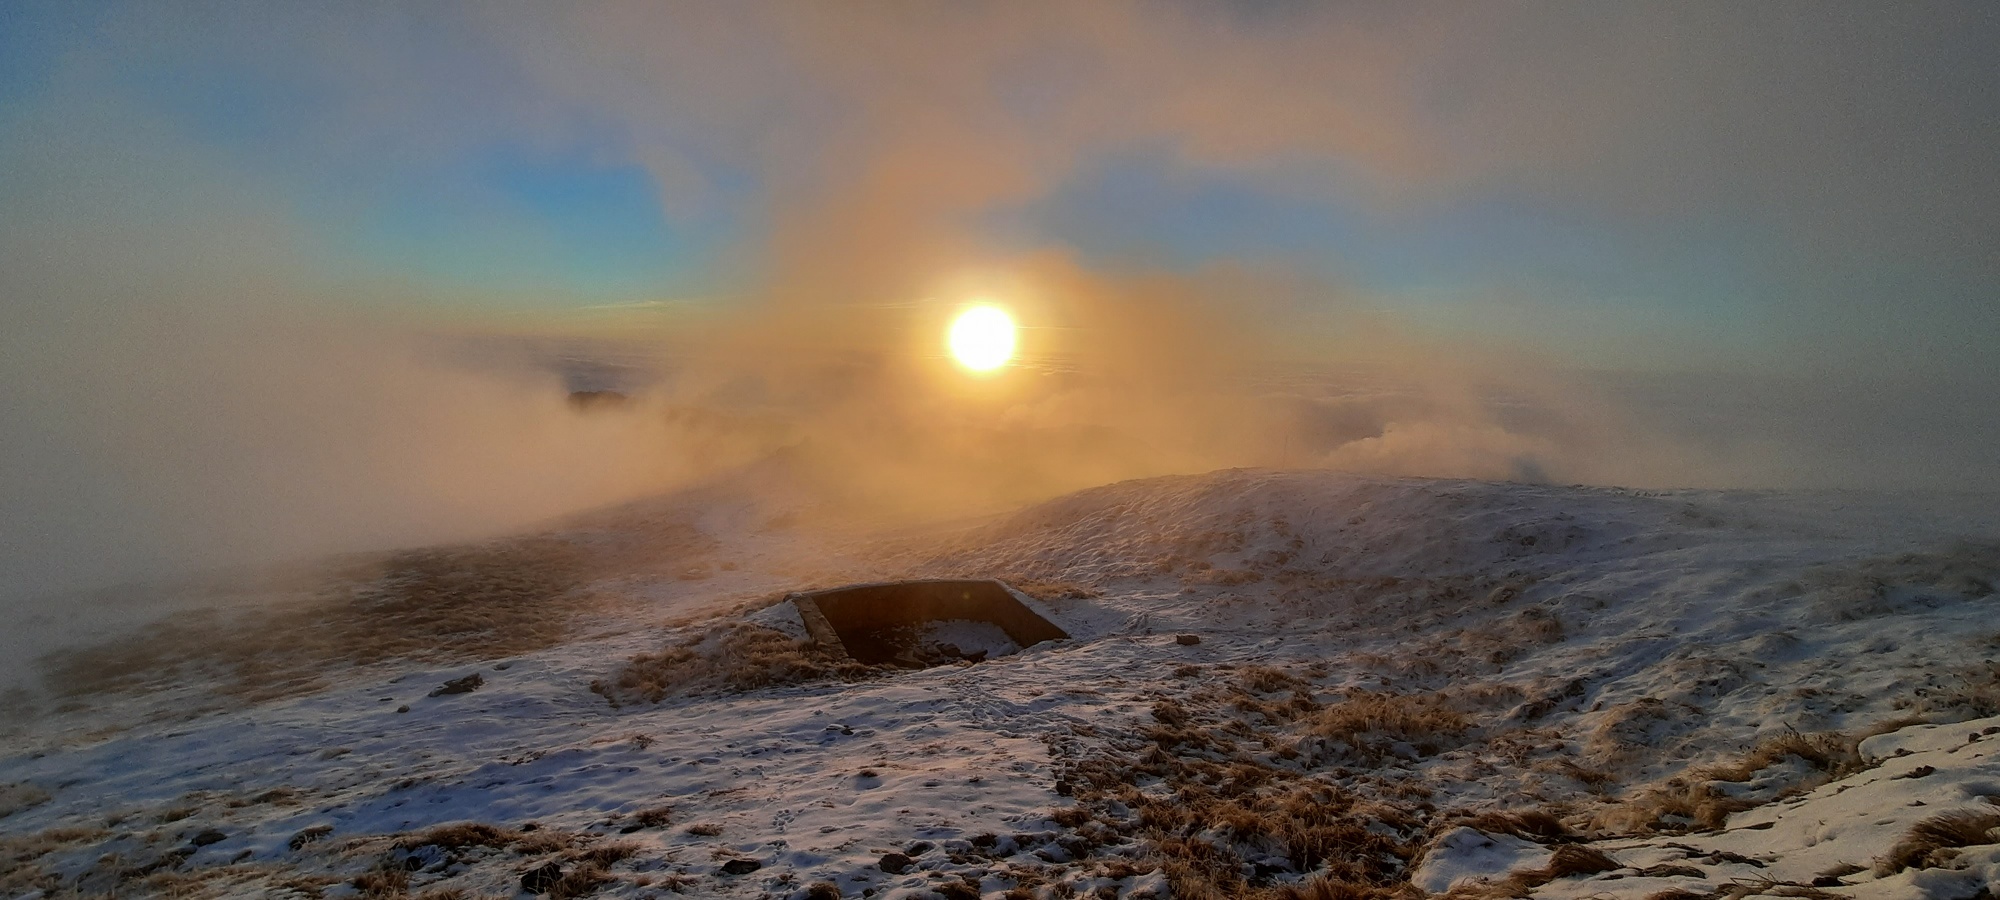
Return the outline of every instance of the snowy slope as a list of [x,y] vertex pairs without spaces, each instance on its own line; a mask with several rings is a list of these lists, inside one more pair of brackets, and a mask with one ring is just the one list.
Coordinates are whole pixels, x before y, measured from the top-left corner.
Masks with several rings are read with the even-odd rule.
[[[1788,731],[1854,733],[1899,716],[1954,723],[1993,714],[1992,660],[2000,656],[2000,529],[1985,498],[1629,491],[1286,472],[1232,471],[1107,485],[992,520],[896,530],[839,523],[811,498],[758,479],[604,511],[544,535],[583,555],[570,627],[556,645],[484,660],[393,657],[329,669],[311,691],[249,701],[203,671],[53,703],[14,731],[0,769],[7,889],[240,896],[444,892],[511,896],[538,865],[603,871],[596,895],[801,896],[821,881],[849,896],[1166,895],[1207,878],[1224,894],[1275,893],[1339,871],[1386,890],[1411,880],[1434,890],[1547,864],[1552,838],[1467,825],[1478,812],[1544,810],[1633,870],[1551,879],[1526,889],[1545,896],[1650,895],[1673,886],[1705,894],[1757,879],[1808,884],[1836,862],[1870,867],[1927,809],[2000,795],[2000,775],[1964,725],[1871,738],[1860,756],[1885,761],[1813,790],[1811,766],[1786,756],[1713,790],[1747,798],[1720,834],[1647,798]],[[1032,595],[1074,637],[982,663],[683,695],[614,705],[590,689],[636,656],[687,642],[741,617],[780,625],[784,591],[920,574],[1006,577]],[[1328,854],[1300,851],[1298,834],[1200,818],[1252,812],[1310,793],[1380,841]],[[1969,865],[1848,878],[1866,896],[1972,896],[1991,858],[1968,850]],[[1715,849],[1770,858],[1659,878],[1635,873]],[[464,821],[501,829],[469,839],[419,833]],[[1199,843],[1227,857],[1195,876],[1182,860]],[[476,691],[430,696],[447,681],[478,672]],[[1896,780],[1906,762],[1937,774]]]

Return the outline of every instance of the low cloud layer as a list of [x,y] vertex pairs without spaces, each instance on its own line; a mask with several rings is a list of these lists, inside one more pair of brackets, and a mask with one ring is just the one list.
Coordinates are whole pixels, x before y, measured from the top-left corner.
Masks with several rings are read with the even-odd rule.
[[[19,6],[4,44],[33,76],[0,91],[0,572],[6,602],[195,569],[494,535],[598,505],[701,483],[776,457],[830,508],[872,518],[979,514],[1118,479],[1237,466],[1313,466],[1382,474],[1663,486],[2000,489],[1995,243],[1993,15],[1981,5],[1467,9],[1091,3],[832,7],[817,4],[513,6],[485,4],[366,11],[111,5],[71,23],[60,7]],[[529,278],[513,250],[554,247],[575,174],[629,173],[657,193],[655,229],[695,262],[655,293],[591,282],[593,256]],[[994,223],[1075,200],[1080,182],[1125,166],[1196,198],[1163,227],[1197,254]],[[942,356],[944,322],[974,297],[1010,305],[1024,326],[1021,363],[993,379],[967,377]],[[563,365],[621,363],[635,401],[588,415],[567,405]],[[1272,253],[1228,251],[1218,223],[1283,219],[1288,202],[1315,210]],[[1425,239],[1379,247],[1372,281],[1328,223]],[[517,187],[542,203],[511,204],[483,174],[525,158]],[[1083,219],[1118,231],[1123,213]]]

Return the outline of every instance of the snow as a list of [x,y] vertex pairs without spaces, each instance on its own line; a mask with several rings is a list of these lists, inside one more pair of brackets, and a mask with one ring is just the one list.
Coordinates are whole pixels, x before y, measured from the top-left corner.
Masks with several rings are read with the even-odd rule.
[[[42,875],[71,886],[104,879],[107,853],[128,869],[159,860],[207,828],[225,834],[166,870],[204,877],[198,895],[263,896],[287,873],[352,879],[386,846],[364,841],[462,821],[576,833],[638,847],[601,896],[647,896],[676,876],[697,896],[788,896],[817,880],[878,897],[925,897],[943,879],[971,879],[995,897],[1032,867],[1051,885],[1165,897],[1169,891],[1143,840],[1129,836],[1071,860],[1059,768],[1152,727],[1156,703],[1233,685],[1249,664],[1299,674],[1322,705],[1353,691],[1458,692],[1476,725],[1469,741],[1427,755],[1404,743],[1377,767],[1279,765],[1363,791],[1420,783],[1440,824],[1410,876],[1425,891],[1541,867],[1550,849],[1529,839],[1447,824],[1441,812],[1566,807],[1578,822],[1786,731],[1851,731],[1906,714],[1949,724],[1906,726],[1860,744],[1869,768],[1795,796],[1785,790],[1812,774],[1794,757],[1722,789],[1756,803],[1715,833],[1591,837],[1626,869],[1532,886],[1536,897],[1642,897],[1676,886],[1702,893],[1763,880],[1809,884],[1838,865],[1865,867],[1824,890],[1855,897],[1963,897],[2000,888],[2000,847],[1970,847],[1951,866],[1875,876],[1873,863],[1919,819],[2000,798],[1999,719],[1968,720],[1956,686],[2000,655],[1994,504],[1924,497],[1758,492],[1662,492],[1362,477],[1316,472],[1236,471],[1106,485],[992,520],[893,533],[815,526],[796,501],[711,488],[582,517],[554,532],[606,558],[587,589],[600,598],[557,647],[460,666],[404,660],[340,669],[320,692],[258,703],[229,700],[196,677],[152,693],[85,697],[14,724],[0,758],[0,836],[24,840],[60,827],[94,829],[32,859]],[[988,661],[613,707],[589,688],[625,662],[738,619],[804,638],[783,592],[891,577],[1008,578],[1073,639],[1021,649],[986,623],[934,622],[925,638],[991,654]],[[535,857],[495,851],[414,871],[411,884],[509,895]],[[440,683],[478,671],[485,684],[469,694],[428,697]],[[642,810],[671,807],[669,824],[627,830]],[[323,825],[330,837],[295,851],[293,836]],[[890,851],[915,858],[902,874],[881,868]],[[1611,779],[1601,793],[1575,775],[1586,770]],[[756,860],[755,872],[723,874],[732,859]]]
[[1426,891],[1437,893],[1479,881],[1499,881],[1512,871],[1540,868],[1546,865],[1552,853],[1545,847],[1511,835],[1490,835],[1470,827],[1461,826],[1446,833],[1436,840],[1412,875],[1411,882]]
[[920,644],[931,646],[953,645],[964,655],[984,654],[992,658],[1016,652],[1021,648],[998,625],[988,622],[958,619],[933,621],[924,627],[918,639]]
[[[1719,833],[1681,836],[1665,840],[1614,841],[1607,844],[1622,860],[1638,850],[1680,854],[1678,861],[1712,873],[1697,881],[1714,885],[1745,877],[1807,884],[1844,866],[1862,869],[1825,886],[1858,898],[1972,898],[1981,887],[2000,892],[2000,867],[1994,866],[2000,843],[1969,852],[1944,869],[1909,870],[1882,878],[1873,871],[1877,860],[1919,821],[1957,809],[1996,811],[2000,785],[2000,716],[1942,726],[1917,726],[1871,739],[1865,746],[1888,751],[1887,756],[1867,754],[1881,765],[1830,783],[1807,794],[1736,814]],[[1608,896],[1644,897],[1656,889],[1601,877],[1546,886],[1535,896],[1558,897]],[[1695,858],[1712,851],[1726,851],[1756,860],[1755,864],[1709,864]]]

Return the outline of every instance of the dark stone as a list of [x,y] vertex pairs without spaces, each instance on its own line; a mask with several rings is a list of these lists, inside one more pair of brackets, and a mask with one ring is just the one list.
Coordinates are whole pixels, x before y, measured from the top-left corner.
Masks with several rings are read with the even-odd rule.
[[522,889],[532,894],[545,894],[561,880],[563,874],[560,864],[552,862],[530,870],[522,875],[520,881]]
[[914,864],[914,860],[908,855],[893,852],[884,855],[879,862],[879,866],[882,871],[892,874],[904,874]]
[[203,847],[226,840],[227,834],[215,829],[207,829],[198,833],[190,840],[195,847]]
[[1287,862],[1281,859],[1270,859],[1252,863],[1253,873],[1252,878],[1257,883],[1268,883],[1278,876],[1292,872],[1292,868]]
[[1904,778],[1913,779],[1926,777],[1935,773],[1936,771],[1935,767],[1928,765],[1921,765],[1897,777]]
[[1175,638],[1176,644],[1183,646],[1193,646],[1201,643],[1201,639],[1198,635],[1190,634],[1178,634]]
[[912,857],[918,856],[931,850],[936,846],[932,843],[927,841],[917,841],[909,846],[905,852]]
[[484,678],[477,672],[470,675],[460,678],[447,681],[439,687],[430,692],[429,696],[434,697],[469,693],[484,685]]
[[407,713],[411,710],[408,705],[401,705],[396,709],[396,713],[400,714]]
[[751,873],[761,868],[761,861],[745,858],[736,858],[723,863],[720,870],[723,874],[735,876]]

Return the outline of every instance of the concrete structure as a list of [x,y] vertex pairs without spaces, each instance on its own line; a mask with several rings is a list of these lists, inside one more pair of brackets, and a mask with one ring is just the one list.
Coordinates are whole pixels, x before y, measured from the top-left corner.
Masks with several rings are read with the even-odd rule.
[[915,666],[936,664],[917,655],[913,637],[931,623],[958,620],[988,623],[999,628],[1022,649],[1045,640],[1066,639],[1070,635],[1025,605],[1006,584],[990,579],[966,579],[870,583],[789,595],[815,642],[862,663]]

